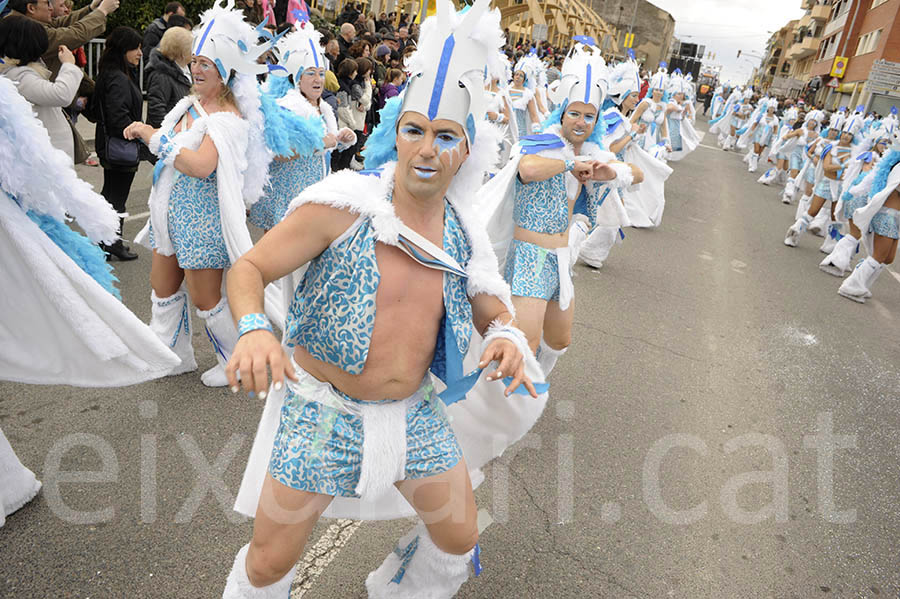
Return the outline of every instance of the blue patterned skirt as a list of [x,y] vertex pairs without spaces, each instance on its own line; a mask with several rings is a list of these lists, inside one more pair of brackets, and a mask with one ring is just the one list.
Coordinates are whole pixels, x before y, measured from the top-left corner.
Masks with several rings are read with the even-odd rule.
[[511,287],[511,292],[513,296],[540,298],[549,301],[559,301],[559,294],[560,286],[557,254],[553,251],[528,242],[513,239],[507,253],[504,277]]

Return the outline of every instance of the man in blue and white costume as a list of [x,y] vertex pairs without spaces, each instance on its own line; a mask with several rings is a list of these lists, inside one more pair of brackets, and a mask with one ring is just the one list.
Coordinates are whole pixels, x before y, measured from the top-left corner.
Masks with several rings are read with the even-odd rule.
[[273,159],[269,165],[268,182],[261,198],[251,206],[248,218],[250,223],[266,231],[282,220],[291,200],[308,186],[323,179],[329,172],[331,151],[343,151],[357,142],[355,133],[349,128],[338,129],[334,113],[330,105],[321,100],[327,62],[320,42],[321,36],[308,21],[298,21],[293,32],[277,41],[276,50],[280,57],[279,64],[270,67],[270,75],[261,95],[262,110],[266,120],[266,145]]
[[778,129],[778,118],[774,115],[779,105],[776,98],[766,98],[761,100],[757,115],[749,127],[747,132],[753,145],[748,163],[748,172],[757,172],[759,161],[768,162],[768,155],[767,150],[774,140]]
[[[488,216],[488,231],[512,292],[518,320],[546,375],[571,343],[571,329],[574,312],[574,288],[571,278],[571,270],[589,227],[597,224],[598,204],[603,201],[593,188],[584,187],[590,182],[615,181],[620,185],[629,185],[633,179],[632,169],[602,149],[598,117],[605,95],[605,65],[602,58],[590,47],[577,43],[564,62],[560,81],[551,98],[558,107],[545,122],[544,134],[525,137],[513,150],[513,159],[479,193],[479,211]],[[604,209],[611,210],[615,225],[619,224],[613,200]],[[582,217],[572,216],[576,209]]]
[[[503,43],[498,11],[489,11],[489,0],[480,0],[462,14],[454,12],[449,0],[439,0],[436,15],[423,22],[417,51],[409,59],[411,75],[404,93],[388,101],[364,152],[370,171],[334,173],[296,197],[284,219],[232,268],[227,287],[241,335],[227,370],[235,393],[238,389],[234,371],[241,370],[243,387],[267,400],[236,505],[238,512],[256,517],[252,542],[239,551],[225,587],[224,598],[286,598],[308,536],[320,516],[385,519],[419,514],[423,519],[366,581],[369,597],[451,597],[468,578],[470,561],[479,570],[478,529],[470,474],[527,432],[541,412],[547,398],[509,398],[506,393],[532,393],[543,377],[521,331],[515,325],[508,285],[500,277],[490,241],[470,203],[498,152],[501,132],[484,118],[483,68]],[[283,340],[292,355],[288,359],[263,314],[263,284],[282,278],[293,293]],[[478,368],[465,377],[464,355]],[[492,361],[487,378],[467,391]],[[439,379],[449,385],[439,397]]]
[[[799,117],[799,112],[796,107],[790,106],[784,112],[780,120],[779,126],[771,146],[770,157],[773,153],[776,157],[775,166],[767,169],[757,182],[767,185],[774,183],[780,183],[784,180],[789,181],[797,175],[802,164],[802,151],[798,146],[798,139],[803,131],[792,135],[795,131],[795,125]],[[791,168],[791,161],[793,155],[795,168]]]
[[738,113],[743,102],[743,98],[742,91],[738,88],[733,88],[725,103],[722,108],[721,114],[711,119],[709,131],[713,134],[718,136],[717,142],[724,151],[732,150],[736,141],[735,132],[740,123]]
[[643,177],[641,183],[632,185],[621,191],[628,219],[627,226],[642,228],[654,228],[660,225],[665,205],[664,184],[673,170],[662,161],[653,157],[642,149],[636,141],[641,132],[640,126],[634,127],[625,115],[634,109],[637,104],[640,86],[639,70],[634,60],[625,60],[611,69],[607,78],[609,91],[602,110],[602,145],[616,155],[618,159],[639,168]]

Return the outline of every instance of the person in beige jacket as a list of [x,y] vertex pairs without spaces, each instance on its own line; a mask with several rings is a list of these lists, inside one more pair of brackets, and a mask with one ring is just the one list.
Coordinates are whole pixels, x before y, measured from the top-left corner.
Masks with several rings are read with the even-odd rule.
[[[106,29],[107,16],[118,8],[120,0],[93,0],[91,4],[64,16],[53,18],[53,3],[57,0],[10,0],[9,5],[11,12],[7,18],[17,15],[25,16],[42,24],[47,32],[48,40],[48,48],[42,58],[53,79],[60,70],[62,62],[58,55],[58,47],[63,46],[73,49],[83,46],[92,39],[102,35]],[[89,96],[93,90],[93,82],[84,76],[84,84],[78,96]]]
[[33,20],[22,16],[13,16],[0,21],[0,54],[3,62],[0,66],[0,74],[16,83],[18,93],[31,103],[39,119],[47,130],[53,147],[64,151],[75,162],[73,130],[62,108],[71,104],[78,90],[83,74],[80,68],[76,67],[73,53],[65,46],[56,47],[60,68],[55,80],[51,80],[51,73],[40,57],[47,52],[48,38],[45,28]]

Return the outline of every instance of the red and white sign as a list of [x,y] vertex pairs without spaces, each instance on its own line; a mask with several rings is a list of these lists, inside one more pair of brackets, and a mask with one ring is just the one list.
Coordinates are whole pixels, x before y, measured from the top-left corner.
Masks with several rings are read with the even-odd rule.
[[838,79],[833,77],[830,81],[826,84],[828,87],[835,88],[839,87],[840,83]]

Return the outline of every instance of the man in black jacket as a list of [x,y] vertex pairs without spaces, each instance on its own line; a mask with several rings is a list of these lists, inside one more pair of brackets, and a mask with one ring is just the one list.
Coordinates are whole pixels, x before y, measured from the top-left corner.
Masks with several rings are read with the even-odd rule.
[[183,6],[180,2],[169,2],[165,7],[163,16],[155,19],[146,29],[143,37],[142,46],[142,50],[144,62],[148,62],[151,51],[158,46],[159,42],[167,27],[169,19],[172,15],[177,14],[183,17],[187,15]]

